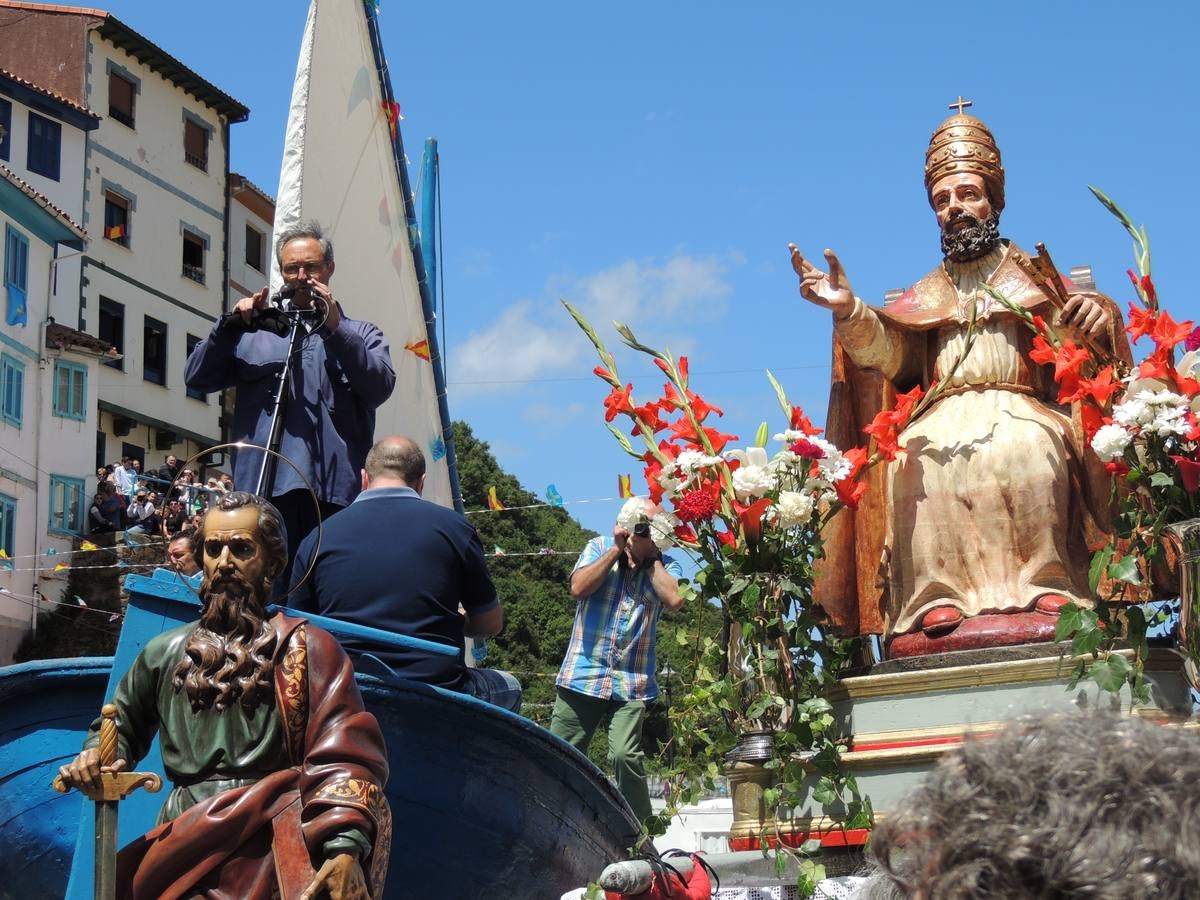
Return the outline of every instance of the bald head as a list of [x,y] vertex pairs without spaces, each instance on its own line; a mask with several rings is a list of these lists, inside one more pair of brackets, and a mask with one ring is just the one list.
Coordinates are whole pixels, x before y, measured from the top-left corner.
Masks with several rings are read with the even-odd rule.
[[367,457],[363,477],[363,488],[394,486],[408,486],[419,492],[422,490],[426,468],[425,458],[420,448],[411,439],[401,436],[389,436],[378,441],[371,449]]

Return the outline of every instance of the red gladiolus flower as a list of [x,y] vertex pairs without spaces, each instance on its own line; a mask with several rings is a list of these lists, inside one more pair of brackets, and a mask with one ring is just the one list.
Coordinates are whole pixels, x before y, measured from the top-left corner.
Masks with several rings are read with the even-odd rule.
[[[667,428],[669,423],[665,421],[658,415],[659,407],[657,403],[649,403],[642,406],[634,407],[633,412],[637,419],[648,427],[651,431],[656,433]],[[630,433],[634,435],[640,433],[636,424]]]
[[822,433],[823,429],[815,427],[804,413],[801,407],[793,405],[790,418],[790,429],[800,431],[807,436],[815,436]]
[[610,422],[614,420],[619,413],[633,413],[633,408],[630,399],[633,384],[629,383],[623,390],[614,388],[604,402],[606,410],[605,421]]
[[1149,274],[1141,276],[1141,288],[1149,304],[1153,305],[1157,305],[1157,297],[1155,287]]
[[847,507],[851,509],[857,509],[860,501],[867,490],[867,484],[846,478],[835,483],[835,489],[839,500]]
[[924,392],[918,384],[908,392],[897,395],[893,411],[895,424],[901,429],[906,425],[916,405],[924,397]]
[[886,460],[894,460],[901,451],[898,441],[898,430],[892,411],[881,411],[863,431],[874,438],[877,451],[881,453]]
[[811,460],[817,460],[825,458],[826,452],[819,446],[805,439],[800,439],[788,447],[790,451],[800,457]]
[[1094,378],[1079,378],[1074,381],[1073,389],[1068,391],[1065,381],[1058,399],[1059,403],[1069,403],[1089,398],[1099,407],[1103,407],[1109,398],[1122,387],[1121,382],[1113,378],[1114,371],[1112,365],[1104,367]]
[[1106,418],[1098,407],[1091,404],[1082,404],[1080,408],[1081,422],[1087,439],[1089,443],[1095,434],[1103,424],[1106,424]]
[[1034,337],[1033,344],[1033,348],[1030,353],[1030,358],[1034,361],[1040,364],[1049,364],[1054,362],[1056,358],[1056,352],[1054,349],[1043,336],[1039,334]]
[[1119,460],[1114,460],[1103,464],[1106,470],[1115,477],[1124,477],[1129,473],[1130,467],[1125,463]]
[[687,391],[687,396],[697,421],[702,422],[706,419],[709,413],[715,413],[719,416],[723,416],[723,410],[709,404],[698,395],[690,391]]
[[612,381],[612,376],[604,367],[598,366],[593,369],[594,374],[607,381]]
[[1125,330],[1130,336],[1131,343],[1136,344],[1143,335],[1151,333],[1156,323],[1158,314],[1148,308],[1140,307],[1131,302],[1129,306],[1129,324]]
[[1032,323],[1038,335],[1044,335],[1048,334],[1048,328],[1042,316],[1038,315],[1032,315]]
[[678,360],[677,367],[683,382],[686,386],[689,376],[688,358],[682,355]]
[[687,492],[677,501],[675,512],[679,519],[684,522],[691,522],[710,519],[717,511],[716,501],[710,492],[702,489],[696,489]]
[[856,478],[859,473],[863,470],[869,458],[868,454],[866,449],[858,446],[852,448],[844,453],[844,458],[851,463],[851,468],[850,472],[845,480],[848,481]]
[[681,524],[674,527],[674,534],[680,540],[691,543],[698,543],[698,538],[695,531],[690,525]]
[[730,547],[736,547],[736,537],[731,533],[727,531],[717,531],[716,534],[717,539],[723,544]]
[[1084,363],[1088,361],[1089,357],[1088,351],[1084,348],[1078,347],[1070,340],[1063,342],[1059,348],[1055,360],[1055,380],[1060,382],[1069,377],[1078,377]]
[[1131,269],[1127,269],[1126,273],[1129,278],[1135,289],[1139,286],[1139,281],[1138,277],[1135,272]]
[[1157,320],[1154,325],[1150,335],[1156,346],[1170,348],[1186,340],[1193,330],[1194,322],[1188,321],[1176,323],[1166,311],[1161,311]]
[[1200,487],[1200,462],[1176,455],[1169,457],[1176,463],[1184,489],[1190,493],[1195,493]]
[[1167,381],[1172,380],[1173,367],[1170,360],[1170,348],[1160,346],[1154,351],[1139,365],[1138,374],[1140,378],[1152,378]]

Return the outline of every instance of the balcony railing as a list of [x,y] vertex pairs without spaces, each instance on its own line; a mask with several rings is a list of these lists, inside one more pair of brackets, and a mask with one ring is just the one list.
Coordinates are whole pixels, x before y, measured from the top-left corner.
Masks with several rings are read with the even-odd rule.
[[182,276],[201,284],[205,284],[205,274],[202,266],[191,265],[184,263],[182,266]]

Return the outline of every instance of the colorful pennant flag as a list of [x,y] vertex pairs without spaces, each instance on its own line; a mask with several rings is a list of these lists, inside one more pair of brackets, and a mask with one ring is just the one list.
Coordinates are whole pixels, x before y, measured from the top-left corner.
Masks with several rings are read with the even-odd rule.
[[88,604],[78,595],[74,595],[73,598],[76,604],[77,605],[84,608],[88,608]]
[[397,134],[398,122],[403,120],[400,104],[396,101],[388,101],[385,99],[382,104],[389,126],[392,141],[395,142]]
[[498,557],[507,555],[505,551],[498,545],[494,545],[493,555]]
[[631,484],[631,476],[628,474],[618,475],[618,489],[620,498],[629,498],[633,496]]
[[406,343],[404,348],[420,358],[429,362],[431,359],[428,339],[422,339],[421,341]]
[[51,547],[45,551],[45,555],[49,556],[53,556],[58,554],[57,548]]
[[125,225],[119,224],[107,228],[105,232],[107,238],[113,240],[121,240],[125,235]]
[[558,506],[564,506],[564,499],[554,484],[549,484],[546,490],[546,498],[551,505]]
[[100,549],[98,546],[89,540],[83,540],[80,545],[80,551],[94,551]]
[[118,621],[121,617],[119,613],[113,612],[109,617],[108,621],[111,623]]
[[506,508],[497,495],[497,490],[495,486],[491,486],[488,490],[487,501],[488,505],[488,509],[496,511],[504,510]]
[[431,443],[430,447],[433,460],[435,462],[439,461],[445,457],[447,453],[445,442],[441,436],[437,436]]
[[68,565],[61,563],[59,563],[54,566],[53,572],[57,572],[69,569]]
[[0,560],[5,560],[9,559],[9,555],[4,548],[0,547]]

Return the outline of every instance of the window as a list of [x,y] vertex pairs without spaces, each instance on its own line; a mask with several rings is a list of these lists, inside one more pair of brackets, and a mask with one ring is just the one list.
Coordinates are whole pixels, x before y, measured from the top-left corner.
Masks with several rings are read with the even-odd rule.
[[0,133],[0,159],[7,161],[10,159],[11,147],[11,102],[0,98]]
[[105,207],[104,234],[107,239],[128,248],[130,241],[130,228],[131,224],[130,205],[128,199],[112,191],[106,191],[105,196]]
[[79,534],[83,532],[85,510],[84,505],[84,481],[80,479],[51,474],[50,478],[49,519],[48,528],[50,532],[73,534]]
[[0,546],[10,557],[16,555],[15,539],[16,499],[0,493]]
[[55,363],[54,378],[53,414],[59,417],[80,420],[85,420],[87,416],[86,402],[87,380],[87,367],[81,364],[59,361]]
[[0,420],[16,427],[21,427],[23,416],[23,402],[24,364],[7,354],[0,354]]
[[[189,358],[194,349],[202,340],[201,338],[191,334],[187,334],[186,341],[187,354]],[[191,398],[207,402],[207,394],[191,387],[186,387],[186,395]]]
[[134,99],[136,91],[134,83],[114,71],[109,71],[109,116],[119,122],[131,128],[135,127],[134,110]]
[[4,278],[7,296],[6,313],[6,322],[10,325],[25,325],[27,321],[27,305],[28,253],[29,243],[26,237],[10,225],[6,225],[4,272]]
[[205,243],[204,239],[185,229],[182,234],[182,276],[201,284],[205,284],[204,257]]
[[160,385],[166,385],[165,375],[167,368],[167,325],[146,315],[144,319],[143,340],[143,379]]
[[[119,353],[124,354],[124,305],[101,296],[99,307],[98,337],[115,348]],[[124,371],[124,358],[107,361],[103,364],[121,371]]]
[[185,161],[203,171],[207,171],[209,130],[196,122],[185,118],[184,123],[184,153]]
[[61,125],[30,111],[29,116],[29,123],[27,165],[30,171],[43,175],[55,181],[59,180],[61,136]]
[[245,262],[259,272],[265,272],[264,251],[264,235],[247,223],[245,237]]

